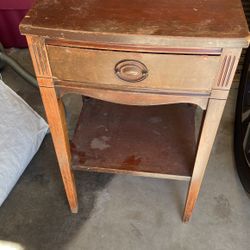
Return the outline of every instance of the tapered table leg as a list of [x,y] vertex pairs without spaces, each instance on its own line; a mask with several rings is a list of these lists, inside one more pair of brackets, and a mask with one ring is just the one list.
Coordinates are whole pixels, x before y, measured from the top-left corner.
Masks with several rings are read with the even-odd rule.
[[70,151],[69,142],[65,117],[63,105],[60,98],[57,97],[55,89],[52,87],[40,87],[40,90],[47,117],[49,124],[52,137],[57,157],[62,177],[67,197],[72,213],[78,213],[78,205],[77,196],[74,177],[73,173],[71,169],[71,155]]
[[190,183],[183,217],[183,222],[188,222],[192,214],[192,212],[196,202],[201,185],[204,174],[209,158],[212,148],[216,135],[220,122],[223,112],[225,106],[226,100],[210,99],[206,113],[204,122],[202,128],[201,134],[199,142],[195,161],[193,173]]

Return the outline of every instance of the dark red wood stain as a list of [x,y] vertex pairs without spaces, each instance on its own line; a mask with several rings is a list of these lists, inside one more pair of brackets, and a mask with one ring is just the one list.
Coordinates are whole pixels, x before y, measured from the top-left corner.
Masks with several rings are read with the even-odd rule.
[[135,157],[137,156],[133,155],[131,156],[130,156],[125,159],[123,163],[124,165],[137,166],[141,163],[141,158],[139,157]]
[[123,38],[129,35],[138,35],[145,36],[149,35],[158,36],[224,38],[240,38],[248,36],[248,28],[246,20],[243,14],[242,6],[240,0],[161,0],[154,1],[138,0],[129,1],[131,0],[39,0],[21,23],[21,31],[24,33],[46,35],[52,35],[63,39],[67,37],[76,38],[82,33],[111,34],[123,34]]
[[195,131],[194,122],[195,106],[184,104],[168,105],[145,107],[131,106],[115,104],[91,99],[91,101],[85,102],[73,140],[73,147],[71,147],[73,159],[73,168],[92,171],[128,173],[133,171],[142,175],[145,173],[155,173],[185,176],[191,176],[192,172],[195,155]]

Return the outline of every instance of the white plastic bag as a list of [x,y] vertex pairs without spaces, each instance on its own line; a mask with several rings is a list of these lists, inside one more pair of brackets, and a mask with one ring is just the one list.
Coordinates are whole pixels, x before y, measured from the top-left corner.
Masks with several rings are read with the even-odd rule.
[[31,160],[39,148],[44,137],[48,129],[48,124],[19,96],[0,80],[0,207]]

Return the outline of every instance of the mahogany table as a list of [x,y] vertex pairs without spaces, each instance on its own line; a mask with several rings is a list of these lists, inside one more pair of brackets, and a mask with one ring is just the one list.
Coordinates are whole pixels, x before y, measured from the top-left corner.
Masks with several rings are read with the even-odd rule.
[[[183,221],[189,221],[199,192],[205,170],[242,49],[248,46],[249,42],[247,25],[240,0],[157,0],[153,1],[139,0],[60,0],[54,1],[38,0],[19,26],[21,32],[26,35],[49,124],[70,208],[74,214],[78,211],[77,194],[73,170],[81,170],[114,173],[124,173],[143,176],[181,180],[188,180],[190,184],[184,211]],[[68,93],[74,93],[89,97],[85,99],[73,140],[69,142],[61,97]],[[195,137],[195,109],[198,105],[204,112],[199,137]]]

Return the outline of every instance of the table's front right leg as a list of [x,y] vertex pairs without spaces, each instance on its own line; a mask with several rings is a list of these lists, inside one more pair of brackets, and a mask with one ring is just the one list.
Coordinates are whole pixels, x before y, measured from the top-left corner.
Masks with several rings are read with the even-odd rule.
[[190,183],[184,212],[183,219],[184,222],[188,222],[190,218],[198,196],[201,185],[205,171],[209,158],[212,148],[216,135],[220,122],[223,112],[225,106],[226,100],[217,100],[211,99],[209,102],[207,111],[206,112],[205,119],[203,124],[199,143],[196,156],[193,173]]
[[240,57],[241,53],[241,49],[237,48],[224,48],[221,57],[220,65],[217,76],[214,81],[212,90],[206,113],[205,119],[203,124],[197,152],[192,176],[187,197],[184,213],[183,220],[185,222],[189,221],[198,196],[202,181],[212,148],[219,125],[230,89],[237,67]]

